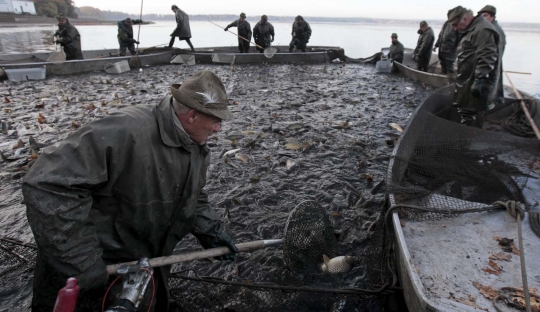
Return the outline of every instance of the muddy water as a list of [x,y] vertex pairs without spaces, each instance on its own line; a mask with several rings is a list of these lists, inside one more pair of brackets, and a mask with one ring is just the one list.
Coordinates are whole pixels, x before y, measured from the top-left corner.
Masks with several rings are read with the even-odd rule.
[[[29,136],[35,138],[38,143],[54,144],[84,124],[103,117],[109,113],[130,105],[156,105],[168,91],[168,83],[180,82],[199,70],[208,69],[220,76],[228,90],[233,118],[223,124],[223,130],[210,139],[212,158],[206,190],[219,213],[225,217],[230,235],[238,242],[282,237],[286,220],[290,211],[304,200],[316,200],[326,209],[339,235],[339,253],[356,256],[359,260],[352,272],[343,279],[341,287],[367,287],[384,282],[381,265],[382,245],[381,226],[371,226],[380,217],[384,188],[372,195],[368,191],[385,178],[392,142],[399,134],[388,123],[405,125],[412,111],[434,90],[399,76],[375,74],[373,66],[330,64],[312,66],[290,65],[267,66],[263,65],[239,66],[164,66],[135,71],[118,76],[94,74],[50,78],[42,82],[4,83],[0,88],[2,95],[0,117],[10,128],[0,134],[0,149],[9,160],[0,163],[0,234],[26,241],[33,241],[25,216],[25,205],[21,204],[20,181],[32,163]],[[175,270],[195,269],[199,275],[210,275],[226,279],[301,283],[301,279],[286,269],[280,249],[273,248],[239,255],[236,262],[199,261],[175,266]],[[1,256],[12,262],[5,262],[0,269],[3,274],[0,293],[0,309],[16,306],[25,311],[31,297],[32,262],[20,264],[22,260],[4,252]],[[190,237],[179,244],[177,251],[200,249],[194,238]],[[222,156],[227,151],[239,148],[244,157]],[[373,304],[369,310],[378,311],[381,305]]]

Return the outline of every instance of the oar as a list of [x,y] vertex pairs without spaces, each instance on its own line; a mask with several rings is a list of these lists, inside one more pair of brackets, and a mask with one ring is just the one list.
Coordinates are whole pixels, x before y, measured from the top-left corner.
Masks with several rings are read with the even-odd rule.
[[[220,247],[218,248],[213,248],[204,250],[168,256],[153,258],[149,260],[150,266],[155,268],[182,262],[197,260],[221,256],[232,253],[228,247]],[[236,244],[237,249],[241,252],[253,251],[272,246],[280,245],[283,243],[283,239],[276,239],[272,240],[261,240]],[[138,264],[136,260],[131,262],[109,265],[106,267],[108,275],[113,275],[117,274],[117,269],[125,265],[133,265]]]
[[[235,33],[228,30],[227,31],[248,42],[249,42],[257,47],[261,49],[264,49],[264,53],[265,57],[270,58],[272,58],[277,51],[277,49],[272,47],[264,48],[257,44]],[[210,21],[207,22],[209,22],[220,28],[225,30],[226,29]]]
[[[521,95],[517,89],[514,86],[508,74],[509,73],[518,73],[516,72],[505,71],[505,73],[506,77],[518,99],[520,100],[521,106],[525,114],[535,133],[537,138],[540,139],[540,132],[529,111]],[[524,74],[526,73],[521,73]]]
[[[132,67],[139,68],[143,67],[142,66],[142,63],[139,57],[139,51],[138,49],[139,43],[137,43],[136,54],[136,56],[132,56],[132,57],[129,62]],[[140,37],[140,33],[142,21],[142,20],[143,0],[141,0],[141,6],[139,24],[138,31],[137,42],[139,42]]]

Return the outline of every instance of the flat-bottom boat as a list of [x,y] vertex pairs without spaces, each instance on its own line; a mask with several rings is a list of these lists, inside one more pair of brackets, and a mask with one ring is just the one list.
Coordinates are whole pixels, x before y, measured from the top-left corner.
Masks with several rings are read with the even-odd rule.
[[[393,229],[397,267],[409,311],[516,311],[503,304],[505,300],[523,307],[523,293],[515,290],[523,286],[520,254],[524,252],[529,289],[540,289],[538,270],[540,255],[540,240],[530,223],[531,212],[539,212],[540,192],[540,140],[520,137],[503,130],[503,121],[520,113],[516,108],[516,99],[507,98],[504,105],[486,114],[484,129],[463,126],[453,121],[452,97],[454,84],[438,90],[421,105],[410,120],[394,149],[387,177],[390,206],[412,205],[431,210],[427,214],[413,209],[390,210],[387,226]],[[508,212],[501,210],[447,215],[449,211],[490,209],[496,201],[519,201],[529,211],[521,224],[524,249],[520,251],[517,221]],[[531,111],[537,110],[538,101],[528,100]],[[537,310],[540,297],[536,295],[530,298]],[[540,114],[534,114],[535,123],[540,124]],[[492,300],[500,294],[504,300]]]

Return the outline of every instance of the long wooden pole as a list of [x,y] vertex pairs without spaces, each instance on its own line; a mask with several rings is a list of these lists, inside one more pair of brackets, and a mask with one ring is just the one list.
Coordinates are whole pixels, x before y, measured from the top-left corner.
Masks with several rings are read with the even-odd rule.
[[507,71],[505,71],[505,75],[513,90],[516,95],[516,97],[520,100],[521,106],[524,112],[536,135],[537,139],[540,139],[540,132],[529,111],[521,95],[517,89],[514,86],[509,76]]
[[[227,31],[246,41],[249,42],[257,47],[261,49],[265,49],[264,48],[257,44],[235,33],[228,30]],[[226,29],[222,27],[217,24],[213,23],[214,22],[208,21],[211,23],[222,29]]]
[[[151,267],[159,267],[173,264],[188,261],[210,258],[230,254],[231,250],[227,247],[221,247],[217,248],[213,248],[199,251],[174,255],[149,259],[149,263]],[[261,240],[244,243],[236,244],[237,249],[241,252],[257,250],[267,247],[279,245],[283,243],[283,239],[276,239],[274,240]],[[137,261],[110,265],[106,267],[108,275],[113,275],[117,274],[117,269],[125,265],[132,265],[137,264]]]
[[[140,33],[142,21],[143,2],[143,0],[141,0],[141,6],[139,24],[138,31],[137,42],[139,42],[140,37]],[[137,43],[137,55],[138,53],[138,49],[139,43]]]

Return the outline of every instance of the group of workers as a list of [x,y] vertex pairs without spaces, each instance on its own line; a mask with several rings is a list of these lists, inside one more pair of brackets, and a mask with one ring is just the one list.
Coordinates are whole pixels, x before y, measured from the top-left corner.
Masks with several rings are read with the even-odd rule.
[[[237,248],[225,230],[224,223],[211,206],[203,189],[210,160],[210,151],[206,144],[210,136],[221,130],[222,122],[230,117],[227,94],[221,79],[210,71],[201,71],[179,84],[170,85],[170,92],[159,104],[129,107],[80,128],[58,144],[46,148],[28,172],[23,182],[23,192],[27,209],[27,217],[38,247],[33,290],[32,310],[52,312],[58,292],[69,277],[77,278],[81,289],[80,300],[87,303],[77,311],[101,311],[102,298],[115,277],[107,275],[106,265],[140,259],[171,255],[176,245],[189,233],[193,234],[204,248],[227,246],[233,253],[218,260],[233,260]],[[501,60],[504,49],[504,34],[495,21],[496,9],[488,5],[475,16],[471,10],[458,6],[448,11],[447,20],[433,49],[434,33],[426,22],[420,23],[420,35],[414,57],[420,70],[427,70],[431,53],[437,48],[446,73],[453,73],[453,63],[458,60],[454,103],[462,123],[471,126],[479,126],[489,99],[495,99],[502,68]],[[170,265],[155,270],[152,300],[144,302],[139,309],[168,310],[168,284]],[[58,42],[67,47],[74,58],[80,55],[80,35],[64,16],[59,16]],[[170,47],[176,37],[187,41],[192,49],[188,15],[173,5],[178,26],[171,35]],[[309,25],[300,16],[294,22],[292,44],[303,51],[311,33]],[[133,53],[133,44],[139,43],[133,38],[132,25],[139,22],[126,19],[118,24],[120,47]],[[261,47],[268,47],[274,38],[273,28],[264,15],[252,33]],[[242,13],[239,19],[224,28],[237,27],[240,36],[251,39],[251,28]],[[397,34],[392,34],[392,45],[389,56],[399,62],[403,60],[403,47],[397,39]],[[247,53],[249,45],[239,40],[239,51]],[[115,297],[115,287],[108,296]]]
[[[442,28],[436,42],[433,31],[426,21],[420,22],[419,36],[417,45],[412,55],[418,70],[427,72],[430,67],[436,64],[430,64],[432,53],[439,49],[439,58],[442,74],[455,76],[455,83],[456,87],[454,96],[455,120],[469,126],[482,127],[484,112],[489,108],[504,103],[503,78],[503,71],[502,60],[506,44],[506,37],[503,30],[496,20],[496,8],[491,5],[486,5],[475,15],[471,10],[458,6],[448,11],[447,19]],[[388,57],[399,63],[403,63],[404,53],[404,47],[398,40],[398,35],[394,32],[391,36],[392,42]],[[458,61],[456,74],[454,71],[456,59]]]
[[[228,28],[237,27],[238,31],[238,47],[240,53],[249,53],[252,36],[254,37],[257,50],[262,53],[266,48],[270,47],[275,37],[274,26],[268,22],[268,17],[264,14],[252,30],[250,24],[246,19],[246,13],[241,13],[239,19],[232,22],[223,30],[228,31]],[[59,30],[55,34],[55,43],[62,45],[66,56],[66,60],[72,60],[83,59],[80,35],[76,27],[71,24],[62,13],[57,16]],[[133,24],[142,24],[142,20],[132,20],[130,17],[118,22],[118,28],[119,56],[125,56],[128,49],[133,56],[137,53],[135,47],[140,42],[134,39],[133,30]],[[292,39],[288,49],[291,53],[295,48],[306,53],[306,46],[309,41],[312,32],[309,24],[300,15],[296,17],[292,27]],[[191,42],[191,32],[188,14],[183,11],[176,5],[172,5],[171,9],[175,14],[177,26],[173,32],[168,46],[172,47],[176,38],[186,41],[192,51],[196,51]]]

